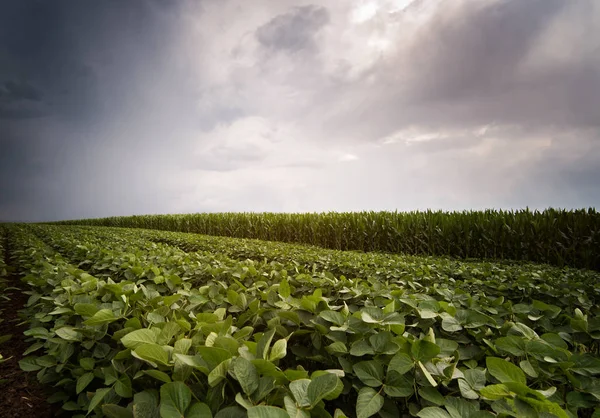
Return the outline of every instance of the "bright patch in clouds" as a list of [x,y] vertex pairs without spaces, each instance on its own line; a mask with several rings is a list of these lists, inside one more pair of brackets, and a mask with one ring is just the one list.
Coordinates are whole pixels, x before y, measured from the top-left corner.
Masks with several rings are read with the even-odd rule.
[[352,12],[352,22],[357,23],[362,23],[369,20],[375,16],[379,9],[379,4],[375,1],[371,1],[357,6]]
[[342,154],[344,155],[340,156],[338,160],[341,162],[347,162],[354,161],[359,159],[356,155],[352,154]]

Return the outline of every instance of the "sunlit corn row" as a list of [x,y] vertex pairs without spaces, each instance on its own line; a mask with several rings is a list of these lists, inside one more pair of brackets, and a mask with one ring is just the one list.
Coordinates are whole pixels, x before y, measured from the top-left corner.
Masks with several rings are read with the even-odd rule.
[[431,211],[413,212],[393,212],[303,213],[299,214],[277,213],[206,213],[178,215],[147,215],[64,221],[58,223],[122,227],[133,227],[288,242],[306,243],[334,249],[347,250],[376,251],[411,254],[443,255],[460,258],[472,258],[526,260],[562,266],[570,266],[600,270],[600,213],[591,208],[586,210],[498,211],[493,210],[454,212]]

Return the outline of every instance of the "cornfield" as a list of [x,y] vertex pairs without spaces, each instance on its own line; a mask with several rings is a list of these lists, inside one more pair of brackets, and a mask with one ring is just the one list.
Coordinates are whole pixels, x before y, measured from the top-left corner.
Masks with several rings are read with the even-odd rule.
[[62,224],[142,228],[287,242],[301,243],[342,250],[374,251],[420,255],[435,255],[462,258],[525,260],[561,266],[568,266],[600,270],[600,213],[593,208],[577,210],[565,210],[549,209],[542,211],[519,210],[515,211],[490,210],[482,211],[447,212],[443,211],[314,213],[289,214],[283,213],[212,213],[130,216],[56,222]]

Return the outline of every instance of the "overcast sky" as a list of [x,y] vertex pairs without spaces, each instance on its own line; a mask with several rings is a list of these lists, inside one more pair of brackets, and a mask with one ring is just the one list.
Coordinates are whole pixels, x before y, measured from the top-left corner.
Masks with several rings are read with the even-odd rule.
[[233,211],[323,211],[510,208],[585,207],[600,205],[600,3],[596,0],[338,0],[307,2],[295,0],[103,1],[48,1],[10,0],[0,2],[0,220],[49,220],[134,214]]

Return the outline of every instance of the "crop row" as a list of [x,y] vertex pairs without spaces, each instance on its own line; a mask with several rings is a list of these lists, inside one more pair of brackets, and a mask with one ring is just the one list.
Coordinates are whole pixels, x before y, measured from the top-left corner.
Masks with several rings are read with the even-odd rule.
[[402,213],[394,212],[317,213],[297,214],[267,213],[229,213],[174,215],[157,215],[118,217],[58,222],[65,224],[146,228],[213,235],[310,244],[332,249],[374,251],[422,255],[442,255],[460,258],[482,258],[526,260],[557,265],[600,270],[600,214],[593,209],[572,211],[548,209],[541,212],[528,210],[506,211],[435,212],[431,211]]
[[532,417],[544,413],[565,418],[591,412],[600,399],[600,360],[598,352],[600,321],[585,308],[551,304],[549,300],[525,298],[517,304],[501,296],[487,295],[490,284],[477,278],[472,281],[472,293],[448,284],[422,283],[420,276],[402,283],[384,282],[375,277],[346,278],[321,270],[288,269],[276,261],[235,260],[222,255],[199,252],[186,252],[168,245],[150,243],[144,236],[99,229],[11,226],[11,239],[19,269],[32,289],[28,307],[32,320],[28,333],[33,343],[21,367],[37,372],[41,381],[61,389],[53,398],[75,413],[103,416],[198,416],[241,417],[378,416],[461,417],[507,416]]
[[[248,260],[280,263],[285,269],[304,273],[327,272],[339,277],[364,278],[421,293],[426,289],[433,291],[437,287],[485,292],[490,295],[507,297],[514,301],[535,298],[542,298],[566,307],[590,309],[593,315],[600,315],[600,279],[599,273],[566,268],[560,269],[545,265],[483,262],[465,262],[443,258],[409,256],[329,250],[313,247],[255,240],[247,240],[150,230],[72,227],[69,232],[76,235],[89,234],[104,242],[115,236],[140,246],[149,246],[148,241],[176,246],[190,253],[199,251],[205,254],[217,254],[236,260]],[[67,232],[62,226],[63,235]]]

